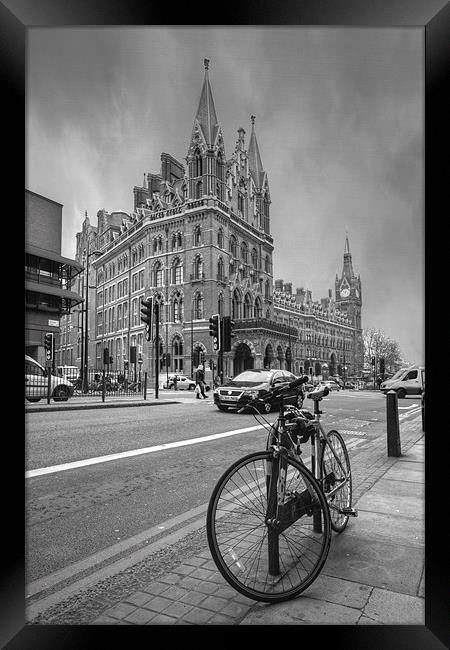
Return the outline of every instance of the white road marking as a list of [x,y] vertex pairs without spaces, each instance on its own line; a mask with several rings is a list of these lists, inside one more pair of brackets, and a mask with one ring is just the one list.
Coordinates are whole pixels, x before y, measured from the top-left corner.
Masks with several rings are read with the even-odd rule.
[[198,438],[195,438],[157,445],[103,456],[47,467],[31,470],[25,472],[25,478],[30,478],[68,470],[130,457],[157,452],[163,450],[186,446],[200,443],[258,430],[265,428],[261,425],[254,426],[210,435]]

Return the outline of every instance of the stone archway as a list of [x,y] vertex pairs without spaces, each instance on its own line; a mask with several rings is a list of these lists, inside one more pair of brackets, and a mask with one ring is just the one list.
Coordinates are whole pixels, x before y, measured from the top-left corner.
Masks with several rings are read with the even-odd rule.
[[270,368],[272,363],[274,359],[274,354],[272,345],[268,342],[264,351],[263,367],[266,368]]
[[338,374],[337,371],[337,361],[335,353],[333,352],[330,357],[329,364],[329,376],[334,376]]
[[254,356],[249,346],[244,342],[240,342],[236,347],[234,352],[233,365],[233,376],[237,375],[245,370],[254,368]]

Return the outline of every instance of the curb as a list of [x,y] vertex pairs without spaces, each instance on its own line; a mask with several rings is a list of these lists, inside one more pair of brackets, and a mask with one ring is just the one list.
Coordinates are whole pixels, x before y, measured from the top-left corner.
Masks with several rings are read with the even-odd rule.
[[107,403],[85,404],[73,404],[61,406],[51,405],[36,407],[25,407],[25,413],[66,411],[73,410],[87,410],[91,409],[114,408],[132,407],[149,406],[153,406],[169,404],[177,404],[182,403],[175,400],[163,400],[159,401],[128,402],[118,403]]

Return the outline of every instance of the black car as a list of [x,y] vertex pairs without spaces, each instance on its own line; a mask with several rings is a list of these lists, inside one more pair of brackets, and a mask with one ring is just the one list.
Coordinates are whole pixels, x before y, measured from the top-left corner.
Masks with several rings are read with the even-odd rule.
[[[244,406],[252,399],[265,396],[276,387],[293,381],[298,378],[290,372],[283,370],[252,369],[244,371],[214,390],[214,403],[222,412],[231,409],[238,410]],[[293,404],[301,408],[303,404],[304,394],[301,385],[284,393],[282,397],[273,398],[261,405],[261,409],[268,413],[274,408],[279,408],[282,399],[285,404]]]

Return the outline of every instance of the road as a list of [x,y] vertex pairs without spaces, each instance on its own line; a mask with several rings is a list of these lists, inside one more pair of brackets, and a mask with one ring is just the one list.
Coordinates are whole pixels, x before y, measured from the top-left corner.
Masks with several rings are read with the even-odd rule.
[[[219,476],[235,459],[265,446],[266,433],[250,414],[220,413],[212,403],[212,398],[202,401],[182,396],[182,403],[162,406],[40,413],[28,414],[26,420],[26,583],[45,584],[46,577],[86,560],[99,562],[148,542],[187,522],[195,515],[204,514],[209,497]],[[341,430],[351,448],[370,444],[372,426],[385,420],[385,396],[369,391],[342,391],[331,394],[321,402],[325,425]],[[420,408],[420,399],[409,398],[399,402],[400,417],[404,417]],[[275,413],[268,417],[273,422]]]

